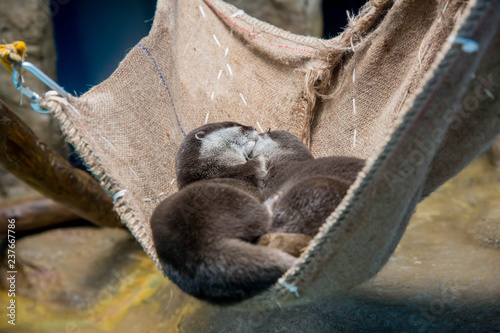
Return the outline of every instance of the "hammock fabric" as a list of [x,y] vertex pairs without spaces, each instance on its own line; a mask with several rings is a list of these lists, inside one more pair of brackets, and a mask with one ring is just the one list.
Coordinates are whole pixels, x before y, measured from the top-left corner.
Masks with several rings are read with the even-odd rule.
[[369,1],[340,36],[330,40],[294,35],[251,17],[220,0],[192,1],[159,0],[152,30],[129,53],[111,77],[79,98],[71,97],[69,104],[48,97],[44,106],[53,111],[66,135],[114,201],[117,213],[158,266],[148,220],[159,202],[176,191],[174,158],[184,134],[205,123],[230,120],[253,126],[291,131],[309,144],[315,156],[346,155],[369,159],[368,164],[340,206],[328,219],[305,253],[279,283],[263,293],[243,303],[273,306],[307,303],[344,291],[374,276],[386,262],[400,240],[415,206],[422,198],[458,172],[490,144],[500,131],[500,35],[500,6],[498,1],[420,0],[390,1]]

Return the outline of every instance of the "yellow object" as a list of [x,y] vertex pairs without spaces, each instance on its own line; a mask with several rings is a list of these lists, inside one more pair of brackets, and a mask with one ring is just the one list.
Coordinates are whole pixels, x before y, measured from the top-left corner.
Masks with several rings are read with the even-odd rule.
[[0,45],[0,59],[1,63],[5,66],[10,73],[12,73],[13,69],[15,63],[19,63],[23,61],[26,55],[26,44],[22,41],[16,41],[10,44]]

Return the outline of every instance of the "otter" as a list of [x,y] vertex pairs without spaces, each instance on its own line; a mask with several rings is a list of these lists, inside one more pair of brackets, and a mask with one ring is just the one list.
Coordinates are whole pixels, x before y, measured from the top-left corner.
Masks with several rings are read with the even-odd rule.
[[265,155],[269,158],[267,173],[262,182],[261,196],[266,199],[265,203],[273,213],[273,222],[270,232],[299,233],[314,237],[325,220],[335,209],[341,201],[365,164],[365,160],[351,157],[338,156],[319,158],[315,159],[307,148],[297,137],[286,131],[269,131],[259,135],[252,153],[253,156]]
[[176,168],[177,184],[179,190],[192,183],[202,180],[217,179],[217,182],[221,182],[241,188],[260,198],[260,193],[258,188],[262,186],[261,182],[267,172],[266,167],[266,158],[262,155],[255,155],[253,159],[250,156],[259,134],[255,128],[232,122],[222,122],[204,125],[192,131],[185,137],[178,150],[175,164]]
[[256,244],[260,237],[268,232],[272,223],[272,215],[268,205],[262,205],[262,183],[267,173],[265,156],[261,155],[250,156],[259,135],[254,128],[230,122],[205,125],[190,132],[183,141],[176,157],[176,171],[179,191],[161,202],[155,210],[150,220],[153,239],[160,262],[167,277],[184,291],[200,299],[215,303],[229,303],[250,297],[270,286],[294,264],[295,257],[277,249]]

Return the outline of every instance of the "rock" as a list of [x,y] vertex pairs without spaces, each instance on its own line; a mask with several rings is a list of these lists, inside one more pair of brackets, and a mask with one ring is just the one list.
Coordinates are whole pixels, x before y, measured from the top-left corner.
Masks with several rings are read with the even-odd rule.
[[491,205],[487,206],[477,220],[478,221],[470,226],[469,232],[474,240],[478,245],[499,249],[500,249],[500,206],[497,201],[496,203]]
[[31,198],[32,199],[42,198],[43,196],[38,192],[33,189],[13,175],[0,167],[0,204],[5,204],[13,202],[19,200]]
[[[2,37],[1,43],[9,43],[19,40],[25,41],[28,49],[26,61],[31,62],[50,77],[55,79],[56,69],[56,56],[52,25],[52,14],[49,6],[50,0],[28,0],[24,1],[10,0],[1,0],[0,5],[0,29]],[[20,93],[13,85],[11,76],[1,65],[0,72],[0,82],[2,82],[2,89],[0,89],[0,97],[35,133],[40,139],[50,147],[63,155],[67,153],[63,138],[57,122],[51,115],[37,113],[30,107],[30,101],[25,95],[22,99],[23,105],[19,105],[21,97]],[[0,202],[36,196],[35,192],[22,182],[0,168]],[[25,77],[25,85],[41,95],[49,90],[40,80],[28,73]]]
[[[26,42],[28,54],[26,60],[32,63],[54,80],[56,76],[56,56],[52,24],[52,15],[49,5],[49,1],[29,0],[24,1],[8,0],[1,0],[0,5],[0,31],[2,31],[2,39],[8,43],[18,40]],[[64,142],[56,120],[50,115],[39,114],[33,111],[27,97],[23,96],[23,105],[19,107],[20,93],[14,86],[10,75],[3,68],[0,72],[0,81],[5,83],[0,91],[0,97],[22,120],[26,122],[39,138],[51,148],[63,153],[62,146]],[[41,95],[49,89],[41,81],[30,74],[25,74],[25,85]]]
[[243,0],[228,0],[227,2],[243,10],[249,15],[271,24],[287,31],[297,34],[321,37],[323,32],[323,23],[321,6],[322,2],[319,0],[260,0],[249,1]]
[[[124,274],[129,264],[135,263],[134,256],[143,255],[143,251],[127,231],[121,229],[82,227],[50,230],[46,232],[22,238],[16,241],[16,289],[19,296],[25,296],[31,299],[42,302],[55,302],[66,307],[81,308],[87,307],[98,301],[104,290],[109,294],[110,286],[114,285]],[[7,267],[4,260],[0,273],[2,287],[5,288]]]
[[500,172],[500,138],[497,138],[493,143],[491,147],[490,146],[489,154],[491,161],[498,171]]

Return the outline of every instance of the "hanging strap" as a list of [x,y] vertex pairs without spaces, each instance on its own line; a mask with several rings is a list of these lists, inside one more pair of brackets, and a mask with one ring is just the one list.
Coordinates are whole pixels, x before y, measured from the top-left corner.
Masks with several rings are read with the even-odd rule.
[[22,41],[16,41],[12,43],[0,45],[0,61],[8,71],[10,75],[13,71],[15,65],[23,62],[26,55],[26,44]]

